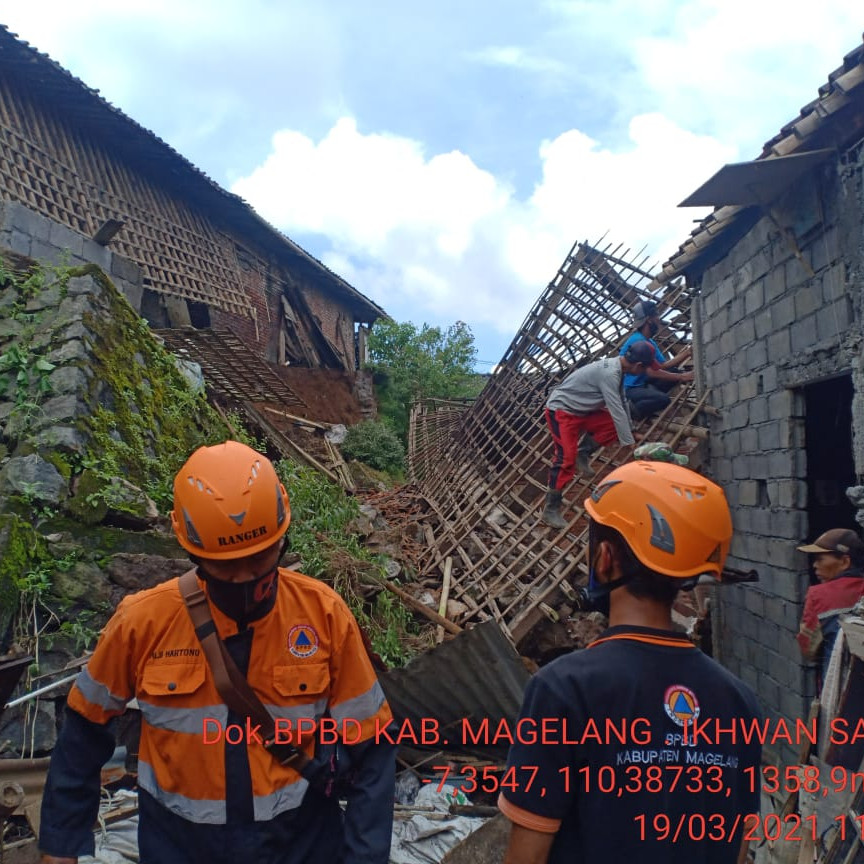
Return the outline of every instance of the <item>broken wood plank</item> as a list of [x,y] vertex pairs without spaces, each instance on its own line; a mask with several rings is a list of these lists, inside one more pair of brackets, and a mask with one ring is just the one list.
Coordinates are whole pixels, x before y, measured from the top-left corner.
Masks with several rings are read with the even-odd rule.
[[328,468],[303,448],[275,427],[250,403],[244,403],[243,409],[262,429],[267,437],[275,445],[284,452],[286,447],[304,462],[320,471],[338,485],[343,485],[338,475]]
[[691,437],[706,440],[709,438],[709,432],[706,428],[697,426],[687,425],[674,421],[669,421],[666,425],[666,430],[678,433],[675,438],[686,437]]
[[490,805],[473,804],[469,805],[452,804],[448,807],[450,815],[472,817],[487,818],[496,816],[501,812],[498,807]]

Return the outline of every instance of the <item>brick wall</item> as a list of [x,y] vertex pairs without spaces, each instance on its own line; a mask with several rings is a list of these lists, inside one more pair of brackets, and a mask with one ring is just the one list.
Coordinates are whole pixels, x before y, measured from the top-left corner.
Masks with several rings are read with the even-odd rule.
[[304,286],[302,292],[312,314],[318,318],[323,332],[344,359],[346,368],[353,369],[355,365],[354,358],[354,321],[353,316],[348,307],[331,298],[325,298],[321,293]]
[[[861,162],[842,175],[833,162],[793,185],[725,256],[694,280],[701,381],[712,390],[711,401],[723,414],[711,422],[710,472],[725,489],[732,509],[735,532],[729,564],[744,569],[756,568],[760,575],[759,584],[715,588],[714,618],[715,648],[719,660],[758,692],[767,710],[792,718],[804,714],[815,687],[814,671],[801,663],[795,638],[808,582],[807,561],[794,547],[808,535],[806,465],[802,386],[860,367],[861,318],[858,303],[862,284]],[[855,467],[862,469],[860,452]]]

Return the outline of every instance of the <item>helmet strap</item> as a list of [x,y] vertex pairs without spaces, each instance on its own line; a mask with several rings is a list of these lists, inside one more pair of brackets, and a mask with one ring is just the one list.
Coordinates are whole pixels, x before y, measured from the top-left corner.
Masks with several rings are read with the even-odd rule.
[[588,611],[598,611],[608,617],[610,612],[610,596],[613,591],[629,582],[632,577],[632,573],[626,572],[618,578],[601,583],[597,580],[595,564],[598,549],[596,524],[593,520],[589,520],[589,575],[587,591]]

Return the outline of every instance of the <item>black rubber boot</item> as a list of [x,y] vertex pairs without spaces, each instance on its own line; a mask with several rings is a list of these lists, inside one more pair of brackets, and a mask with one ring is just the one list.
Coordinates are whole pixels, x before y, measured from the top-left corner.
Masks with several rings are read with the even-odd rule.
[[546,494],[545,504],[541,519],[542,522],[550,527],[560,530],[567,527],[567,523],[561,515],[562,495],[561,491],[549,489]]
[[596,471],[590,464],[591,455],[601,446],[589,433],[585,433],[580,442],[576,462],[579,473],[586,478],[594,477]]

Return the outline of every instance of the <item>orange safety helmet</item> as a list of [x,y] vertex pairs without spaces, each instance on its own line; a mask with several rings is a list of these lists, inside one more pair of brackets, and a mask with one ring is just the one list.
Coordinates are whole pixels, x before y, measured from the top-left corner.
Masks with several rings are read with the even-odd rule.
[[625,464],[608,474],[584,503],[587,513],[598,523],[618,531],[641,563],[650,570],[677,579],[689,579],[704,574],[712,574],[719,579],[728,553],[732,535],[732,522],[726,498],[721,488],[692,470],[670,463],[639,461]]
[[230,440],[221,444],[197,449],[179,471],[174,480],[174,509],[170,515],[173,528],[180,545],[189,552],[201,558],[230,560],[255,554],[274,544],[287,531],[290,521],[290,507],[287,493],[269,459],[242,443]]

